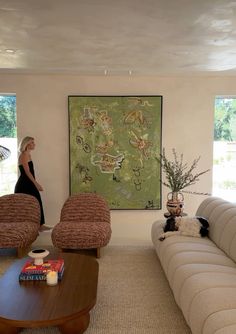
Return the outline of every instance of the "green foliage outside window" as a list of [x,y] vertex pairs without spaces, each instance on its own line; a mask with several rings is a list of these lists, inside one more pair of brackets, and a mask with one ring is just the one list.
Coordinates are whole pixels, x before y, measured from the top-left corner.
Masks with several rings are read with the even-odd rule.
[[13,95],[4,95],[0,96],[0,137],[15,138],[16,136],[16,97]]
[[215,113],[214,136],[214,140],[217,141],[236,141],[236,99],[228,98],[216,98],[215,101]]

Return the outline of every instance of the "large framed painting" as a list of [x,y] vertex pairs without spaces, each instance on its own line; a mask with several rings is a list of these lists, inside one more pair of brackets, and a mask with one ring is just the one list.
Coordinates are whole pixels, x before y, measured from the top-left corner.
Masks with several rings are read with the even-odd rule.
[[68,96],[69,123],[70,180],[70,194],[85,192],[94,192],[103,196],[108,202],[110,209],[145,209],[149,210],[156,209],[161,209],[161,168],[156,158],[161,152],[162,124],[162,96]]

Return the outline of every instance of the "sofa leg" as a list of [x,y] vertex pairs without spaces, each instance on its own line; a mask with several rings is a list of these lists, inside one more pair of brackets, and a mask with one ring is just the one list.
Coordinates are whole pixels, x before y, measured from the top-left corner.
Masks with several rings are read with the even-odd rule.
[[18,258],[22,258],[22,257],[26,256],[30,249],[29,247],[25,247],[23,248],[19,247],[18,249],[17,247],[17,256]]
[[99,258],[101,257],[101,251],[100,253],[101,248],[99,247],[100,248],[96,248],[96,257]]

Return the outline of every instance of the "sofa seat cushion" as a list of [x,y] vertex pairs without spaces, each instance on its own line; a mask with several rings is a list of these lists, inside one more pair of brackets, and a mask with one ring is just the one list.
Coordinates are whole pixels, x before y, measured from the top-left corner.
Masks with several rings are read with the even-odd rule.
[[235,334],[236,332],[236,326],[235,322],[236,316],[236,309],[228,309],[224,310],[221,310],[212,314],[207,318],[203,328],[204,334]]
[[168,264],[167,272],[167,276],[171,286],[173,285],[173,281],[175,280],[175,273],[177,269],[178,268],[183,265],[188,264],[198,263],[201,264],[213,264],[227,266],[235,267],[235,265],[233,261],[226,256],[224,255],[209,253],[205,253],[190,251],[186,250],[186,252],[179,253],[173,256],[171,260]]
[[212,247],[213,243],[207,238],[200,238],[184,236],[172,236],[165,239],[164,242],[159,240],[160,235],[163,233],[164,222],[161,220],[157,220],[157,221],[153,223],[152,227],[151,232],[152,241],[154,245],[157,252],[158,256],[162,262],[163,259],[166,255],[166,249],[170,247],[171,245],[182,244],[184,245],[186,243],[191,244],[191,248],[188,249],[192,249],[193,245],[196,245],[196,247],[204,245]]
[[62,248],[74,249],[93,248],[102,247],[108,244],[111,236],[111,227],[109,223],[105,222],[78,222],[64,221],[59,223],[53,228],[52,235],[52,240],[54,245],[59,248],[64,249]]
[[[235,272],[230,274],[230,273],[211,272],[199,273],[192,276],[185,280],[180,293],[180,306],[187,322],[190,323],[191,316],[192,312],[192,307],[197,307],[196,305],[199,295],[203,294],[208,297],[206,299],[208,305],[205,309],[205,316],[208,316],[214,312],[223,309],[228,308],[229,304],[225,304],[224,297],[224,292],[229,288],[234,289],[234,293],[235,299],[231,301],[232,308],[236,307],[236,267]],[[216,301],[214,305],[208,302],[208,298],[212,299],[214,293],[220,293],[220,289],[223,292],[220,299]],[[197,305],[201,308],[200,304]],[[212,309],[213,306],[214,311]],[[203,318],[206,319],[207,317]]]
[[15,221],[17,222],[11,222],[10,224],[6,223],[1,223],[0,236],[0,248],[22,248],[26,247],[36,240],[38,233],[39,226],[36,223],[24,221],[24,223]]
[[195,256],[199,256],[201,259],[206,253],[210,255],[213,254],[221,255],[225,256],[223,252],[219,249],[212,243],[211,242],[207,243],[204,242],[203,244],[200,239],[199,242],[181,242],[179,239],[179,242],[173,243],[169,243],[168,247],[164,247],[164,251],[161,252],[162,256],[163,267],[166,273],[167,271],[168,273],[168,268],[171,262],[178,254],[187,253],[191,252],[191,256],[193,253],[197,253],[193,255]]
[[159,238],[163,230],[163,225],[161,221],[158,221],[152,224],[152,240],[169,282],[172,288],[175,278],[175,273],[178,268],[184,265],[189,264],[212,264],[232,267],[236,266],[234,262],[208,238],[201,238],[181,236],[172,236],[167,238],[163,241],[160,241]]
[[181,293],[184,293],[184,289],[183,289],[185,282],[196,275],[197,275],[201,273],[208,273],[213,272],[214,274],[216,273],[220,273],[235,274],[235,270],[236,270],[235,266],[228,266],[220,265],[205,263],[206,264],[198,263],[194,263],[192,264],[187,264],[183,265],[178,268],[177,269],[175,273],[175,279],[174,279],[172,287],[175,299],[178,305],[180,306],[180,301]]
[[[223,311],[227,311],[228,312],[236,309],[236,286],[232,283],[232,286],[224,284],[217,286],[213,286],[210,288],[202,289],[194,298],[191,303],[191,307],[189,313],[188,323],[191,328],[193,334],[205,334],[205,325],[209,317],[216,313]],[[225,334],[227,331],[228,324],[226,324],[226,329],[221,328],[221,332]],[[235,318],[233,328],[235,328]],[[231,283],[233,279],[231,278]]]

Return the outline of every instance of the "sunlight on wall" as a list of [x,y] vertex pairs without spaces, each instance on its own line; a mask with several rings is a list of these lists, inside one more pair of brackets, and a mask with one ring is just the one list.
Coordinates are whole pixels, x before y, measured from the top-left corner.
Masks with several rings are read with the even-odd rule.
[[225,142],[214,142],[214,152],[213,175],[213,195],[220,197],[224,199],[232,202],[236,202],[236,172],[235,174],[236,168],[236,142]]

